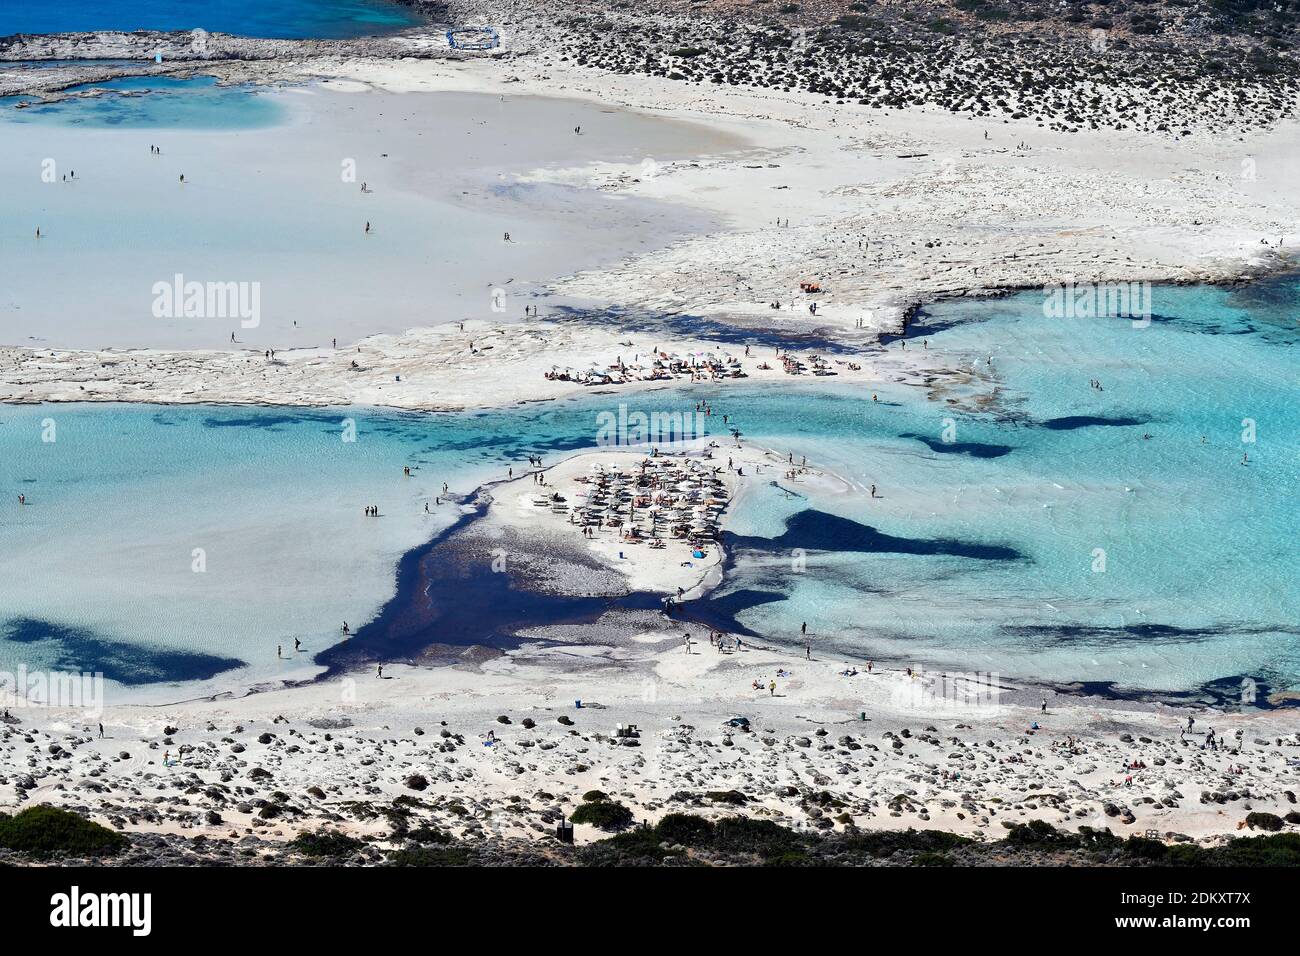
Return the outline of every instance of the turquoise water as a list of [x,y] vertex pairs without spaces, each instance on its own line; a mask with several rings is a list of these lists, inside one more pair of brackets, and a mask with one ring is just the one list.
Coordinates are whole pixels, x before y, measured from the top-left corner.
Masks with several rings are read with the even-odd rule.
[[[804,381],[715,391],[713,427],[727,437],[719,415],[732,413],[746,440],[793,454],[847,479],[839,491],[815,493],[776,474],[764,475],[733,520],[731,576],[709,603],[765,639],[796,641],[801,621],[825,653],[1128,688],[1178,691],[1252,678],[1271,688],[1300,687],[1300,590],[1295,587],[1300,430],[1296,399],[1296,281],[1278,279],[1237,292],[1200,288],[1157,289],[1153,325],[1137,330],[1124,320],[1045,320],[1039,295],[937,306],[919,319],[905,352],[894,342],[882,358],[925,372],[928,386],[892,383],[869,389]],[[411,415],[369,411],[57,406],[8,408],[0,416],[0,603],[8,617],[0,664],[110,661],[125,680],[262,679],[311,673],[310,661],[277,662],[273,649],[299,635],[313,653],[335,641],[340,620],[362,624],[392,595],[395,561],[456,519],[453,507],[421,510],[443,481],[464,493],[532,453],[555,457],[594,444],[597,415],[623,402],[644,410],[688,411],[705,392],[671,389],[650,393],[596,396],[479,414]],[[358,441],[341,440],[346,416],[358,422]],[[57,425],[57,441],[40,441],[46,418]],[[192,570],[194,548],[204,548],[206,571]],[[360,510],[373,502],[386,517],[366,520]]]
[[[528,416],[526,438],[515,414],[409,415],[355,409],[335,411],[73,405],[4,408],[0,413],[0,635],[0,671],[18,665],[96,669],[121,682],[289,678],[314,674],[308,654],[277,660],[276,644],[291,647],[296,636],[312,654],[336,640],[342,620],[357,625],[375,613],[393,590],[392,571],[399,557],[457,519],[457,505],[435,502],[445,481],[453,494],[469,492],[526,454],[569,446],[584,429],[577,414],[540,411]],[[379,519],[362,515],[367,504],[380,507]]]
[[[1188,688],[1243,673],[1293,687],[1300,672],[1300,590],[1296,586],[1300,420],[1296,386],[1296,281],[1282,278],[1237,293],[1203,288],[1156,288],[1154,324],[1141,330],[1122,320],[1047,320],[1038,294],[933,308],[911,335],[909,352],[930,369],[980,369],[980,380],[936,387],[923,402],[910,387],[881,388],[879,404],[853,394],[746,402],[743,419],[750,437],[791,443],[798,452],[879,490],[880,500],[851,495],[820,503],[821,509],[911,539],[948,539],[1014,548],[1014,560],[975,560],[939,554],[812,554],[805,572],[793,573],[790,560],[759,553],[743,560],[728,589],[771,590],[782,596],[739,615],[758,633],[794,634],[804,619],[832,646],[919,661],[962,662],[966,668],[1152,688]],[[738,531],[771,537],[806,503],[771,493]],[[1254,420],[1254,441],[1243,441],[1245,418]]]
[[105,30],[131,31],[144,30],[174,31],[202,28],[212,32],[281,39],[315,38],[336,39],[390,33],[423,22],[411,7],[383,0],[197,0],[181,3],[169,0],[69,0],[56,4],[7,2],[0,6],[0,36],[18,33],[54,33]]
[[[269,128],[283,123],[288,116],[283,104],[254,86],[219,86],[215,78],[201,76],[184,79],[165,77],[130,77],[72,88],[71,93],[94,89],[110,91],[97,96],[65,99],[45,104],[26,96],[0,98],[0,108],[7,122],[101,129],[147,129],[242,130]],[[29,103],[23,110],[14,108],[20,102]]]

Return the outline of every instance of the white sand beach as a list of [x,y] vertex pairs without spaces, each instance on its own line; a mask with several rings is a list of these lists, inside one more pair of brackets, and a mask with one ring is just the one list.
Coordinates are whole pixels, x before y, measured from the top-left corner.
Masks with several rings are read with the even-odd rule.
[[[507,324],[473,320],[370,337],[337,348],[276,350],[274,356],[257,349],[209,351],[115,350],[92,351],[0,349],[0,400],[11,402],[157,402],[173,404],[360,405],[418,410],[473,409],[552,399],[590,389],[630,390],[692,380],[726,382],[728,378],[692,372],[690,365],[730,356],[742,363],[745,379],[768,382],[789,377],[772,350],[746,357],[743,349],[704,340],[673,339],[578,322],[531,321]],[[876,374],[869,366],[831,359],[837,380],[870,381]],[[797,353],[805,362],[817,354],[811,350]]]
[[[1300,124],[1292,120],[1230,138],[1200,134],[1182,137],[1051,132],[1026,121],[975,122],[917,109],[883,113],[826,103],[813,94],[684,86],[644,76],[612,76],[550,60],[401,61],[317,59],[301,66],[300,80],[329,80],[332,91],[447,92],[572,98],[688,123],[707,124],[732,152],[695,160],[639,157],[620,164],[602,160],[568,168],[539,167],[515,173],[518,183],[577,186],[698,211],[723,221],[724,228],[550,282],[537,301],[548,318],[550,302],[617,307],[629,314],[686,315],[789,330],[828,328],[852,338],[900,328],[905,309],[917,303],[1067,282],[1228,281],[1284,265],[1297,242],[1300,200],[1282,185],[1295,179]],[[369,403],[407,408],[466,407],[497,402],[496,383],[469,395],[414,399],[407,389],[365,380],[366,370],[320,360],[325,328],[239,334],[246,341],[229,343],[224,325],[212,345],[231,354],[150,349],[118,355],[31,347],[13,339],[0,343],[3,400],[185,401],[191,393],[211,402]],[[536,364],[579,366],[609,334],[570,317],[557,344],[522,338],[547,353]],[[447,324],[434,320],[428,328],[340,343],[394,355],[382,368],[398,375],[399,357],[438,341]],[[275,348],[288,376],[297,367],[311,372],[298,383],[248,363],[240,347]],[[548,396],[546,383],[521,384],[510,365],[499,378],[514,401]],[[810,280],[821,288],[814,296],[800,290]],[[293,349],[304,336],[315,348]]]
[[[1232,135],[1054,131],[1031,119],[955,116],[937,108],[865,109],[808,92],[689,84],[591,69],[520,48],[516,56],[434,60],[320,55],[273,66],[276,81],[323,82],[332,110],[442,93],[545,98],[685,125],[660,155],[577,149],[512,162],[500,188],[565,190],[566,250],[535,236],[527,292],[497,317],[488,290],[514,277],[493,262],[461,260],[481,298],[469,310],[430,283],[404,287],[411,251],[394,242],[392,273],[367,295],[331,302],[330,283],[308,289],[339,321],[229,335],[230,324],[152,339],[148,325],[116,324],[121,338],[98,339],[93,314],[62,342],[33,331],[88,294],[72,282],[80,260],[66,259],[48,316],[26,309],[0,340],[0,403],[117,402],[383,407],[419,411],[469,410],[702,382],[715,386],[792,380],[773,351],[619,326],[620,317],[716,319],[757,330],[824,331],[864,350],[919,303],[1073,281],[1227,282],[1284,266],[1300,241],[1300,125],[1292,118]],[[806,655],[758,641],[712,645],[706,627],[672,619],[613,641],[524,637],[520,648],[444,647],[445,667],[401,663],[253,693],[108,705],[102,713],[26,705],[13,697],[0,732],[0,809],[42,801],[80,811],[123,830],[284,839],[321,826],[387,839],[386,819],[372,808],[401,796],[419,798],[416,816],[465,839],[544,836],[594,788],[609,791],[646,821],[681,808],[713,816],[741,812],[802,829],[934,827],[992,840],[1027,819],[1211,842],[1239,832],[1249,811],[1291,812],[1300,786],[1300,737],[1293,711],[1176,706],[1061,694],[989,674],[985,685],[950,686],[947,676],[822,656],[814,624]],[[489,519],[526,539],[561,539],[620,576],[628,590],[697,597],[719,582],[722,548],[626,541],[621,523],[589,540],[547,497],[557,491],[571,506],[595,467],[635,475],[646,452],[609,449],[547,462],[545,487],[526,472],[493,487]],[[721,469],[717,527],[744,507],[747,477],[783,469],[780,451],[697,444],[665,452]],[[842,383],[919,382],[927,359],[885,353],[823,355],[812,347],[794,351],[810,381],[819,362]],[[437,179],[409,156],[384,200],[396,218],[404,183]],[[63,239],[51,227],[38,254],[58,257]],[[569,189],[601,197],[599,205],[570,204]],[[5,241],[28,243],[32,226],[21,222]],[[846,481],[830,473],[807,477],[831,489]],[[580,842],[602,835],[580,826]]]
[[[814,625],[802,654],[731,635],[715,644],[706,627],[669,619],[653,631],[631,633],[610,645],[581,638],[525,642],[516,651],[452,647],[443,666],[384,665],[298,686],[266,687],[253,694],[55,710],[4,695],[8,718],[0,728],[0,807],[43,801],[82,812],[124,830],[283,841],[319,826],[389,841],[382,806],[401,796],[415,799],[416,818],[465,840],[544,836],[594,788],[610,792],[645,822],[679,810],[718,816],[740,811],[798,829],[827,830],[838,827],[943,829],[981,839],[1000,839],[1007,824],[1039,820],[1070,830],[1089,825],[1176,841],[1214,841],[1239,832],[1249,811],[1291,813],[1300,784],[1300,736],[1290,713],[1134,703],[1060,694],[993,674],[932,673],[825,655]],[[639,472],[646,455],[609,449],[575,456],[559,464],[496,486],[490,517],[529,539],[578,538],[577,526],[533,502],[539,494],[571,494],[581,476]],[[598,532],[589,552],[638,587],[672,596],[679,587],[691,592],[717,569],[719,550],[685,568],[680,545],[655,552],[611,529]],[[745,482],[789,466],[776,450],[697,446],[667,457],[665,468],[718,467],[729,493],[743,498]],[[834,486],[835,475],[796,467],[795,479]],[[579,826],[580,843],[604,836],[595,827]]]
[[[634,635],[622,646],[531,647],[439,668],[394,666],[302,688],[152,707],[111,708],[101,717],[14,708],[0,738],[5,765],[0,804],[11,809],[32,801],[74,808],[124,829],[283,839],[322,825],[383,838],[385,825],[356,804],[382,805],[403,794],[421,799],[420,818],[465,838],[544,835],[592,789],[607,790],[645,821],[675,811],[732,814],[738,807],[705,799],[706,792],[740,791],[743,812],[798,827],[937,828],[998,839],[1005,823],[1039,819],[1064,828],[1108,826],[1122,834],[1153,832],[1165,840],[1235,835],[1252,809],[1287,814],[1295,803],[1300,742],[1290,718],[1129,706],[1053,695],[1044,714],[1034,692],[1007,682],[994,693],[981,688],[946,690],[930,675],[866,669],[866,662],[821,659],[805,660],[750,644],[723,654],[697,629],[689,656],[677,639]],[[275,792],[287,793],[292,814],[259,816]],[[1201,749],[1210,727],[1231,749]],[[1196,714],[1196,734],[1179,737],[1190,713]],[[617,738],[618,725],[636,725],[638,737]],[[579,827],[579,840],[600,838],[595,828]],[[737,715],[749,720],[747,732],[727,724]]]

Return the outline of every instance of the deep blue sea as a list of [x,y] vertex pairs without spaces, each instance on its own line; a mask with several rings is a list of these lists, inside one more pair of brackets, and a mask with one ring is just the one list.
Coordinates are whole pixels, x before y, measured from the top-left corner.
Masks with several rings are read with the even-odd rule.
[[125,31],[146,30],[170,31],[196,29],[255,37],[288,39],[309,38],[338,39],[389,33],[423,22],[413,8],[385,0],[185,0],[65,0],[59,3],[33,3],[22,0],[0,1],[0,36],[21,33],[53,33],[107,30]]
[[[1295,572],[1300,536],[1300,405],[1297,401],[1298,282],[1278,277],[1242,289],[1158,288],[1150,327],[1112,319],[1045,319],[1040,294],[943,305],[921,315],[908,338],[909,358],[928,375],[926,384],[835,385],[833,379],[715,389],[593,395],[476,414],[418,415],[361,409],[311,410],[97,406],[7,407],[0,412],[0,663],[97,667],[126,682],[297,675],[275,660],[274,646],[300,636],[313,654],[335,644],[340,619],[361,627],[395,597],[394,571],[403,555],[426,547],[462,513],[445,503],[427,518],[422,507],[445,481],[462,494],[539,452],[549,461],[594,444],[599,413],[618,406],[688,413],[702,396],[712,398],[720,443],[728,440],[719,416],[730,413],[746,441],[792,453],[847,479],[842,492],[815,494],[777,475],[765,476],[731,521],[729,579],[693,612],[773,641],[796,641],[801,621],[827,653],[1139,690],[1231,689],[1247,678],[1269,689],[1300,688],[1300,595]],[[361,504],[380,504],[384,520],[365,520]],[[343,441],[347,418],[358,426],[358,441]]]

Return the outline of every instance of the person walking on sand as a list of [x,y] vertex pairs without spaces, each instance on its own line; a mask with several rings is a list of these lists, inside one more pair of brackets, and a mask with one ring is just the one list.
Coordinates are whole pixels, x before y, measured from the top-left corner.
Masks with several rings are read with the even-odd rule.
[[770,696],[774,698],[775,694],[776,684],[773,678],[769,683],[769,688]]
[[299,652],[301,648],[301,643],[300,639],[296,638],[294,640],[294,648],[295,652]]
[[1041,701],[1040,712],[1045,714],[1047,711],[1047,702],[1044,697]]
[[378,664],[377,667],[377,676],[379,679],[383,679],[383,664]]
[[349,626],[345,620],[342,624],[341,632],[344,636],[350,634],[350,630]]
[[684,647],[687,654],[691,654],[691,638],[689,632],[684,633]]
[[104,738],[104,726],[101,721],[98,725],[99,736],[100,740]]
[[811,659],[811,646],[810,642],[806,642],[805,646],[806,652],[806,659],[810,661]]
[[282,645],[277,644],[277,659],[283,659],[282,650]]

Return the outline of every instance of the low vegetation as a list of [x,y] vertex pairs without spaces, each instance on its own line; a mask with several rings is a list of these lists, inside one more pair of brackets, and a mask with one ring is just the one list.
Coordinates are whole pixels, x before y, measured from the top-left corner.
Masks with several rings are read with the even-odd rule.
[[128,846],[128,841],[123,835],[73,813],[50,806],[41,805],[30,807],[13,816],[0,814],[0,846],[34,857],[44,859],[56,857],[100,857],[116,855]]
[[289,844],[291,848],[306,856],[317,857],[339,857],[351,855],[365,846],[363,841],[339,832],[328,830],[321,830],[314,833],[301,833]]

